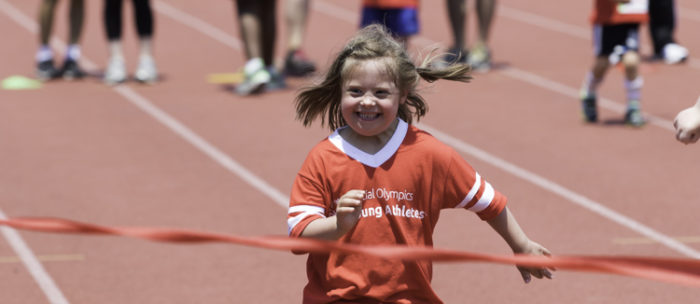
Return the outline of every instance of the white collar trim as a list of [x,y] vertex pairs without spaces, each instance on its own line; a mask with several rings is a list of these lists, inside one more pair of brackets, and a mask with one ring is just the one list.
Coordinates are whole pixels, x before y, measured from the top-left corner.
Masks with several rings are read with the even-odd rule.
[[403,141],[407,133],[408,128],[408,124],[399,118],[399,122],[393,135],[381,150],[374,154],[369,154],[357,148],[346,141],[340,136],[339,131],[347,126],[338,129],[328,137],[331,143],[341,151],[349,156],[365,165],[375,168],[380,166],[394,155]]

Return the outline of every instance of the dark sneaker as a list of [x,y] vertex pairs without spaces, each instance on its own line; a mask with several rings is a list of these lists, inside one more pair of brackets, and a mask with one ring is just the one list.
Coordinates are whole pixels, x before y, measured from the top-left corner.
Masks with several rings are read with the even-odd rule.
[[583,118],[585,122],[592,123],[597,122],[598,119],[597,114],[597,104],[596,106],[597,101],[595,95],[582,94],[582,99],[581,97],[582,105],[582,110]]
[[281,74],[276,68],[272,66],[268,66],[266,69],[270,75],[270,80],[265,86],[265,91],[269,91],[267,92],[281,90],[286,88],[286,84],[284,75]]
[[469,56],[469,52],[465,50],[459,49],[453,47],[448,50],[448,51],[446,55],[444,56],[443,61],[448,64],[459,63],[467,63],[468,61]]
[[83,70],[81,70],[76,61],[71,59],[66,59],[61,69],[60,73],[64,79],[68,80],[79,79],[83,78],[86,74]]
[[36,71],[36,76],[39,80],[44,81],[50,80],[56,78],[60,76],[60,72],[54,65],[53,60],[46,60],[38,63]]
[[634,127],[642,127],[645,123],[642,113],[639,107],[638,102],[632,101],[628,107],[624,119],[626,124],[630,125]]
[[289,51],[285,59],[284,70],[284,74],[288,76],[300,77],[307,76],[316,71],[315,64],[309,60],[301,50],[297,50],[293,51]]
[[443,69],[453,64],[458,63],[467,63],[468,59],[468,51],[451,47],[439,60],[435,60],[431,65],[436,69]]

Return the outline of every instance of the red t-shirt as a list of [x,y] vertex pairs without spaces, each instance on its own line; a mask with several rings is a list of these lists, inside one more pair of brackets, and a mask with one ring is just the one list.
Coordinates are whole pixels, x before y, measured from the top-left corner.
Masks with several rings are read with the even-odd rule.
[[[312,149],[297,176],[292,189],[288,219],[289,235],[298,238],[310,221],[334,215],[335,201],[351,189],[366,190],[361,217],[355,227],[338,241],[339,242],[372,245],[394,245],[433,246],[432,234],[442,208],[464,208],[475,212],[484,220],[493,218],[503,210],[507,199],[482,178],[457,152],[425,132],[400,120],[396,132],[382,150],[373,155],[367,154],[343,140],[337,131]],[[309,254],[307,265],[308,283],[304,290],[304,303],[328,303],[341,299],[355,300],[365,302],[377,301],[399,303],[442,303],[431,287],[432,265],[429,261],[390,261],[363,255],[333,253],[329,254]]]
[[644,23],[648,21],[648,0],[633,0],[629,3],[622,4],[611,0],[596,0],[595,3],[594,9],[590,18],[592,23],[595,24],[609,25],[627,23]]

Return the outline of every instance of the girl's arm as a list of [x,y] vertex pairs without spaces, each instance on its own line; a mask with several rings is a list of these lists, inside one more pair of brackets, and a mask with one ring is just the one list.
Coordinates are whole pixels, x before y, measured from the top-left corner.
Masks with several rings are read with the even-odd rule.
[[[496,232],[504,239],[514,252],[518,254],[541,255],[551,256],[551,252],[539,244],[530,240],[525,234],[517,222],[515,218],[509,211],[506,206],[501,213],[494,218],[487,221]],[[526,284],[531,281],[531,275],[540,279],[544,277],[551,279],[552,275],[550,269],[542,268],[517,266]]]
[[359,219],[361,214],[362,203],[364,198],[365,190],[350,190],[338,200],[336,210],[336,215],[330,217],[318,219],[310,222],[301,234],[301,237],[313,238],[327,240],[337,240],[354,227]]
[[685,109],[678,113],[674,121],[674,126],[676,129],[676,136],[677,140],[687,144],[696,142],[700,136],[700,96],[695,105],[686,109]]

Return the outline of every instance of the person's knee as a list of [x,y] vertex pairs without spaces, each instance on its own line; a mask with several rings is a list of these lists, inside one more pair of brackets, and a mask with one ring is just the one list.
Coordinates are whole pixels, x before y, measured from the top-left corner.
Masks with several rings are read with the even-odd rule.
[[639,65],[641,60],[639,54],[633,51],[629,51],[624,54],[622,58],[622,62],[625,67],[634,67]]

